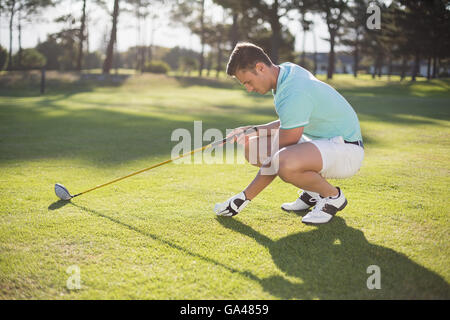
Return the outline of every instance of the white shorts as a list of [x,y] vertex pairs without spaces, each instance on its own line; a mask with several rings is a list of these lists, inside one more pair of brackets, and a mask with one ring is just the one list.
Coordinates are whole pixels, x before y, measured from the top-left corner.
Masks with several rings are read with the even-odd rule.
[[327,139],[311,140],[303,136],[298,143],[311,142],[319,149],[322,159],[322,170],[318,173],[325,178],[347,178],[352,176],[358,172],[362,165],[364,154],[364,149],[358,145],[345,143],[343,138],[340,136]]

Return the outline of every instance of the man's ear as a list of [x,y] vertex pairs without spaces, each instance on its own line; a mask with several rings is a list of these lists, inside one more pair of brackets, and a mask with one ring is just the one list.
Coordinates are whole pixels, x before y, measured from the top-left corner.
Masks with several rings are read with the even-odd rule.
[[266,66],[263,62],[258,62],[257,64],[256,62],[255,68],[257,71],[262,72],[265,70]]

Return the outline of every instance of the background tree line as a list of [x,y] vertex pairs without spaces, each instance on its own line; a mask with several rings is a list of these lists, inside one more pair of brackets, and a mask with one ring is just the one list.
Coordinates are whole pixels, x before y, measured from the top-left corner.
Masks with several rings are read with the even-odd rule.
[[[314,32],[314,22],[311,15],[319,16],[327,25],[329,48],[327,66],[327,77],[332,79],[336,66],[336,47],[344,48],[353,57],[353,76],[357,77],[360,70],[371,72],[373,77],[383,74],[400,74],[402,79],[409,73],[414,81],[419,74],[420,63],[427,65],[425,77],[432,78],[439,76],[439,69],[449,70],[450,51],[450,1],[438,0],[393,0],[387,5],[385,1],[351,0],[139,0],[79,0],[82,10],[59,17],[55,20],[61,27],[59,32],[51,34],[34,48],[22,49],[23,23],[36,23],[46,8],[53,6],[65,6],[67,0],[0,0],[0,18],[9,21],[9,48],[0,48],[0,69],[15,70],[38,68],[44,66],[48,69],[81,71],[82,69],[101,68],[103,73],[109,73],[115,68],[132,68],[142,71],[164,72],[170,69],[181,69],[190,74],[196,70],[197,76],[209,75],[212,70],[217,75],[224,69],[228,55],[238,41],[250,41],[263,47],[275,63],[286,61],[296,62],[315,72],[317,68],[317,51],[309,59],[304,49],[304,41],[307,33]],[[171,24],[186,27],[200,39],[201,50],[197,52],[177,47],[170,49],[153,45],[153,36],[161,25],[161,8],[169,8]],[[104,31],[100,50],[89,50],[89,36],[100,33],[90,29],[90,13],[94,10],[105,10],[110,17],[109,29]],[[121,19],[135,23],[137,43],[125,52],[117,52],[117,32]],[[368,29],[367,22],[371,15],[367,8],[376,5],[381,11],[381,29]],[[287,21],[297,20],[303,30],[297,34],[292,34],[287,27]],[[303,49],[301,53],[294,52],[295,36],[303,38]],[[222,17],[212,16],[211,6],[221,7]],[[12,41],[17,41],[19,50],[13,54]],[[13,39],[14,29],[18,39]],[[151,41],[147,41],[149,33]]]

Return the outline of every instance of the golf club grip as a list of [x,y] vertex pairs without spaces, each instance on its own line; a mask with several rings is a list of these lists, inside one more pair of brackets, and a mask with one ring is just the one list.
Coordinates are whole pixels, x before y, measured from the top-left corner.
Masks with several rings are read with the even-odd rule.
[[[139,174],[152,169],[174,161],[197,152],[202,151],[208,148],[213,147],[225,143],[230,139],[236,137],[237,135],[226,138],[221,141],[213,143],[183,154],[179,156],[165,161],[154,165],[149,167],[132,173],[128,175],[124,176],[103,184],[97,186],[87,190],[79,193],[73,196],[74,197],[81,195],[100,188],[119,181],[132,176]],[[247,134],[251,130],[257,130],[255,126],[246,130],[238,135],[239,136],[243,134]]]
[[256,132],[258,131],[256,127],[257,126],[252,126],[254,127],[249,128],[243,132],[239,133],[241,134],[231,136],[220,141],[215,142],[209,145],[212,147],[220,146],[221,145],[228,142],[228,140],[230,140],[233,138],[241,136],[242,134],[246,135],[247,134],[251,132],[249,131],[255,130]]

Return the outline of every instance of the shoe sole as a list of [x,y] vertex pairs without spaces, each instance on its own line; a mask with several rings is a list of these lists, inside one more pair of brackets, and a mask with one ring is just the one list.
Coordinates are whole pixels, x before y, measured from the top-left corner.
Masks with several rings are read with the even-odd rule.
[[286,212],[300,213],[304,213],[309,211],[312,207],[308,208],[309,209],[297,210],[290,210],[284,209],[282,206],[281,209]]
[[[332,215],[332,217],[326,222],[312,223],[314,222],[303,222],[303,221],[301,222],[307,225],[313,225],[326,224],[328,223],[333,219],[334,215]],[[348,203],[346,198],[342,206],[339,208],[338,209],[336,213],[344,209]]]

